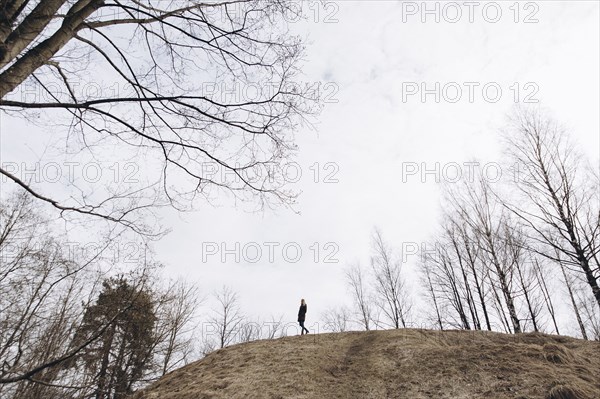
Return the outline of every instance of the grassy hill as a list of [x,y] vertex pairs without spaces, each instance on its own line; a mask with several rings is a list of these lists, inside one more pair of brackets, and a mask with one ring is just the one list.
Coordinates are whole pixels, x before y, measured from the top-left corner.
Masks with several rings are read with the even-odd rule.
[[535,334],[509,335],[485,332],[408,330],[339,333],[288,337],[269,341],[260,341],[232,346],[215,352],[201,360],[169,374],[146,390],[135,395],[135,399],[274,398],[349,398],[356,399],[379,398],[457,398],[489,398],[600,399],[600,344],[566,337]]

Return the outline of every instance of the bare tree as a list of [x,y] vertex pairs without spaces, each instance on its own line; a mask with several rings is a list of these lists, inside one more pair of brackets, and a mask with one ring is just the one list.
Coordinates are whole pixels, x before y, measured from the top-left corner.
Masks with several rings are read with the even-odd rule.
[[[246,0],[203,2],[192,0],[175,2],[126,0],[113,2],[102,0],[56,0],[28,1],[0,1],[0,112],[28,123],[54,126],[64,140],[69,156],[110,162],[135,158],[140,170],[147,174],[138,184],[109,184],[104,190],[75,186],[63,197],[45,192],[44,188],[7,168],[0,169],[0,174],[36,198],[67,214],[99,217],[122,224],[144,233],[155,232],[156,225],[143,224],[153,206],[168,205],[187,210],[197,196],[213,199],[216,192],[223,190],[243,200],[257,200],[259,206],[293,202],[295,194],[285,189],[284,163],[295,151],[293,131],[318,109],[318,88],[296,82],[298,67],[304,51],[302,41],[288,32],[284,15],[296,11],[289,0]],[[223,170],[235,178],[228,180],[218,178]]]
[[153,336],[155,363],[159,368],[155,371],[158,377],[162,376],[175,369],[183,366],[189,362],[195,353],[195,343],[198,338],[196,334],[198,323],[197,319],[199,306],[202,302],[197,287],[182,280],[171,281],[164,287],[157,287],[154,292],[155,310],[157,320]]
[[322,315],[322,319],[324,323],[324,330],[335,332],[344,332],[349,330],[350,323],[351,319],[351,311],[347,306],[342,306],[337,308],[335,307],[330,308],[324,311]]
[[590,338],[600,342],[600,309],[598,309],[598,306],[593,297],[583,290],[579,289],[580,294],[579,305],[579,309],[581,309],[581,316],[583,324],[587,326],[584,330],[590,331]]
[[444,330],[444,325],[442,321],[442,313],[440,300],[437,291],[437,284],[434,284],[433,276],[434,274],[433,267],[431,260],[431,254],[424,254],[420,265],[422,273],[422,284],[426,287],[425,296],[431,300],[435,313],[435,324],[440,330]]
[[84,260],[66,253],[64,243],[56,235],[52,228],[52,221],[36,211],[31,199],[22,193],[16,193],[0,204],[0,326],[0,393],[3,397],[7,391],[26,396],[36,393],[35,383],[50,383],[61,376],[61,370],[56,366],[78,353],[68,346],[78,324],[83,307],[90,302],[100,277],[92,266],[94,258]]
[[[156,283],[162,279],[156,273],[157,267],[146,259],[139,265],[127,264],[127,293],[143,293],[144,301],[136,295],[110,294],[112,299],[98,307],[104,281],[120,269],[118,264],[104,264],[107,257],[102,256],[108,245],[86,257],[77,251],[73,252],[63,236],[53,228],[52,220],[39,212],[30,196],[17,193],[0,204],[0,355],[0,396],[21,399],[37,398],[58,399],[69,397],[102,397],[104,391],[125,392],[140,384],[155,380],[166,372],[187,362],[193,352],[196,325],[194,321],[198,301],[196,287],[179,282],[173,282],[164,287]],[[154,322],[147,324],[133,320],[151,318],[144,315],[153,315]],[[135,341],[142,324],[144,340]]]
[[372,241],[372,246],[373,254],[371,258],[371,263],[374,279],[374,291],[377,298],[376,305],[384,315],[385,320],[378,321],[394,328],[406,327],[411,306],[406,289],[404,280],[401,272],[402,266],[401,262],[396,259],[390,246],[385,242],[381,233],[378,229],[375,229]]
[[217,303],[217,309],[214,310],[214,314],[210,319],[210,323],[215,330],[218,348],[223,348],[235,342],[238,333],[244,322],[244,318],[239,307],[239,302],[237,294],[225,285],[220,291],[215,293],[214,297]]
[[[578,302],[575,295],[575,291],[573,287],[573,282],[571,278],[567,273],[566,269],[563,263],[559,262],[559,264],[564,280],[572,307],[583,339],[588,340],[587,334],[579,308]],[[560,258],[560,254],[556,255]]]
[[[461,293],[465,303],[465,309],[463,312],[469,314],[474,329],[480,330],[481,326],[479,316],[471,287],[470,280],[468,276],[467,259],[464,255],[463,248],[463,244],[460,240],[460,236],[456,231],[456,227],[451,225],[447,227],[447,231],[446,232],[450,240],[451,246],[456,263],[458,267],[458,278],[461,282],[457,286],[461,288]],[[465,327],[470,330],[470,325],[466,320],[465,316]]]
[[360,265],[357,263],[347,268],[345,272],[346,282],[351,292],[353,299],[356,314],[359,322],[363,328],[367,331],[371,330],[372,312],[372,306],[371,299],[367,291],[367,277]]
[[553,324],[556,334],[560,334],[559,328],[558,326],[555,308],[553,302],[552,296],[547,283],[546,273],[543,271],[539,261],[535,255],[532,255],[533,260],[534,270],[535,277],[540,287],[544,300],[545,305],[552,320]]
[[[451,328],[471,329],[471,320],[469,316],[464,284],[461,278],[457,258],[453,252],[451,245],[446,245],[448,237],[446,230],[440,241],[436,242],[435,251],[431,253],[426,253],[423,259],[423,266],[425,271],[426,283],[429,287],[429,294],[431,299],[435,298],[434,303],[437,308],[438,320],[438,325],[449,324]],[[445,311],[443,317],[439,309],[443,306],[448,309],[454,310],[451,312]]]
[[274,339],[277,337],[281,337],[283,333],[283,326],[284,328],[283,319],[283,315],[278,316],[280,317],[271,316],[270,321],[265,322],[264,325],[266,327],[266,331],[262,334],[265,339]]
[[237,333],[236,342],[249,342],[261,339],[262,335],[262,328],[260,320],[255,321],[251,320],[244,320],[240,325]]
[[535,272],[530,254],[527,250],[527,240],[521,228],[513,223],[507,218],[502,230],[501,235],[505,242],[507,256],[507,260],[510,264],[516,280],[514,294],[515,298],[522,299],[528,317],[521,317],[523,324],[523,331],[527,330],[527,325],[530,321],[534,331],[538,332],[542,330],[542,320],[541,316],[543,307],[543,296],[539,285],[535,277]]
[[[566,132],[553,120],[541,112],[534,110],[518,110],[514,115],[511,128],[506,135],[509,151],[515,163],[516,186],[523,196],[517,201],[506,206],[529,228],[531,238],[537,242],[541,247],[532,246],[539,254],[562,264],[583,274],[598,304],[600,305],[600,288],[598,284],[600,273],[597,257],[600,250],[600,212],[598,198],[600,188],[597,177],[594,173],[586,173],[582,159],[568,139]],[[556,253],[562,254],[561,258],[557,259]]]
[[[502,235],[507,225],[507,216],[502,209],[502,204],[492,190],[484,175],[473,176],[472,180],[459,186],[462,191],[456,190],[449,192],[449,199],[460,216],[477,235],[489,267],[489,276],[493,285],[497,284],[502,294],[503,302],[507,309],[510,318],[512,329],[515,333],[520,333],[522,330],[515,302],[513,286],[513,277],[514,269],[510,257],[510,249]],[[503,307],[502,303],[498,301],[498,308]]]
[[[483,268],[481,256],[482,251],[477,238],[476,232],[469,228],[467,222],[459,220],[451,219],[455,227],[454,231],[458,234],[456,240],[459,244],[456,246],[461,248],[464,253],[462,258],[467,266],[467,274],[471,275],[472,284],[475,288],[480,307],[484,317],[487,330],[491,331],[491,326],[486,301],[486,289],[483,283]],[[481,328],[481,321],[476,324]]]
[[[441,326],[445,321],[454,328],[481,329],[484,322],[487,329],[491,330],[490,316],[488,310],[488,290],[485,283],[485,267],[478,235],[450,204],[443,220],[440,234],[426,246],[433,249],[423,250],[421,263],[423,274],[423,283],[427,290],[427,295],[437,309],[437,325]],[[444,318],[439,310],[443,308],[454,312],[443,312]]]

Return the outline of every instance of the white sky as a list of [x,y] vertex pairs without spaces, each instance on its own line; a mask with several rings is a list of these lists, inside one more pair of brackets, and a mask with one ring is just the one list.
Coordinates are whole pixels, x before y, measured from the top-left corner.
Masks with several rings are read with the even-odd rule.
[[[487,163],[499,160],[498,130],[514,103],[510,86],[517,82],[524,95],[532,91],[523,89],[528,81],[540,88],[535,97],[569,128],[581,147],[596,164],[599,157],[599,10],[597,1],[538,2],[537,23],[513,23],[512,2],[502,3],[503,16],[497,24],[486,22],[476,8],[473,23],[469,23],[466,7],[463,21],[453,24],[428,16],[430,23],[421,23],[419,15],[407,17],[407,23],[402,22],[402,3],[390,1],[338,2],[337,23],[307,22],[293,27],[311,40],[305,69],[306,81],[334,82],[339,86],[338,103],[326,105],[316,132],[306,131],[298,135],[303,176],[297,187],[302,190],[298,216],[283,209],[275,213],[249,214],[229,208],[206,208],[170,221],[174,231],[158,245],[157,252],[173,272],[187,275],[208,288],[226,284],[238,291],[248,312],[264,315],[281,313],[294,322],[299,298],[307,298],[313,318],[326,307],[349,302],[343,280],[343,266],[356,260],[368,265],[370,235],[375,224],[381,228],[386,238],[400,250],[405,242],[422,243],[436,229],[439,209],[439,193],[432,174],[423,182],[415,175],[402,182],[402,162],[426,163],[431,170],[435,163],[464,162],[477,158]],[[442,101],[438,105],[431,94],[423,104],[416,94],[403,103],[402,82],[427,82],[430,88],[452,82],[498,83],[503,91],[502,99],[495,104],[485,101],[480,90],[476,89],[473,103],[469,102],[466,86],[462,100],[454,104]],[[262,259],[254,265],[246,262],[235,263],[233,254],[222,264],[220,254],[207,257],[208,263],[202,263],[202,242],[223,243],[229,249],[255,242],[263,247]],[[323,169],[327,162],[338,164],[337,183],[313,183],[314,172],[307,168],[318,161],[324,174],[335,169]],[[339,263],[314,262],[311,246],[315,241],[321,244],[321,257],[330,252],[323,247],[328,242],[336,243],[340,250],[334,257]],[[297,263],[285,262],[281,248],[289,242],[298,242],[304,253]],[[265,242],[278,242],[274,263],[270,263]],[[415,257],[409,258],[405,270],[413,274]],[[534,10],[521,8],[521,18]]]
[[[406,15],[413,6],[393,1],[341,1],[314,8],[320,15],[312,14],[307,22],[293,24],[293,30],[309,39],[303,79],[307,82],[330,82],[340,89],[333,96],[337,103],[327,103],[314,132],[308,129],[298,133],[299,163],[303,168],[300,182],[292,186],[302,191],[296,214],[286,209],[255,214],[231,207],[199,206],[196,213],[164,212],[164,224],[173,231],[156,245],[156,252],[169,274],[197,281],[206,293],[226,284],[239,293],[246,313],[258,315],[283,314],[286,320],[295,321],[299,299],[305,297],[309,305],[309,325],[324,308],[350,302],[343,279],[343,267],[354,260],[368,265],[370,236],[375,225],[381,228],[386,239],[400,251],[403,243],[423,243],[436,229],[439,212],[439,191],[432,175],[424,182],[416,175],[403,182],[402,165],[412,161],[434,169],[435,163],[465,162],[476,158],[486,162],[500,161],[498,130],[515,102],[511,88],[517,82],[522,100],[535,86],[539,90],[532,96],[564,123],[591,161],[598,164],[600,150],[599,101],[599,3],[595,1],[541,1],[519,4],[521,22],[514,23],[513,1],[499,2],[503,14],[498,23],[487,22],[482,15],[483,2],[474,9],[473,22],[469,22],[468,9],[461,1],[462,20],[449,24],[442,13],[438,24],[430,14],[423,24],[420,14]],[[236,262],[232,254],[222,263],[220,252],[202,261],[203,243],[216,243],[231,249],[257,242],[264,251],[258,263]],[[424,81],[428,88],[455,82],[463,88],[463,96],[456,104],[428,95],[424,104],[416,94],[403,101],[403,85],[419,86]],[[282,254],[283,245],[297,242],[304,253],[296,264],[286,261]],[[502,88],[502,95],[497,104],[484,100],[481,87],[490,82]],[[3,151],[4,159],[11,159],[29,151],[25,146]],[[327,242],[340,249],[333,257],[339,263],[324,263],[324,257],[332,251]],[[3,119],[3,133],[20,127],[16,121]],[[265,242],[279,243],[271,264]],[[466,82],[476,83],[473,102],[469,102]],[[414,276],[416,256],[407,260],[406,272]],[[314,173],[308,166],[320,163],[320,182],[314,182]],[[315,263],[312,245],[319,242],[321,259]],[[523,23],[523,19],[535,10],[536,23]],[[322,182],[332,170],[337,183]],[[455,17],[454,10],[447,9],[446,19]],[[324,23],[328,14],[338,22]],[[494,18],[493,9],[487,15]]]

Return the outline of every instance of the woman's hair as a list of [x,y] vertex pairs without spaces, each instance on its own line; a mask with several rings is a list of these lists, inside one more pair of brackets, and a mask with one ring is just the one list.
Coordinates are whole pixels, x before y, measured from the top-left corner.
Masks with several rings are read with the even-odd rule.
[[305,299],[301,299],[301,304],[305,304]]

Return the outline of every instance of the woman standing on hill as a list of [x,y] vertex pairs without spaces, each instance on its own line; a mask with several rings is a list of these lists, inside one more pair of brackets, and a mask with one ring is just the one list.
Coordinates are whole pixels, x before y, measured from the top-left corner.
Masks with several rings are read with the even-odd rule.
[[305,335],[304,334],[306,330],[306,334],[309,334],[309,330],[305,328],[304,324],[307,310],[307,306],[305,300],[301,298],[301,303],[298,314],[298,322],[302,329],[301,331],[301,335]]

